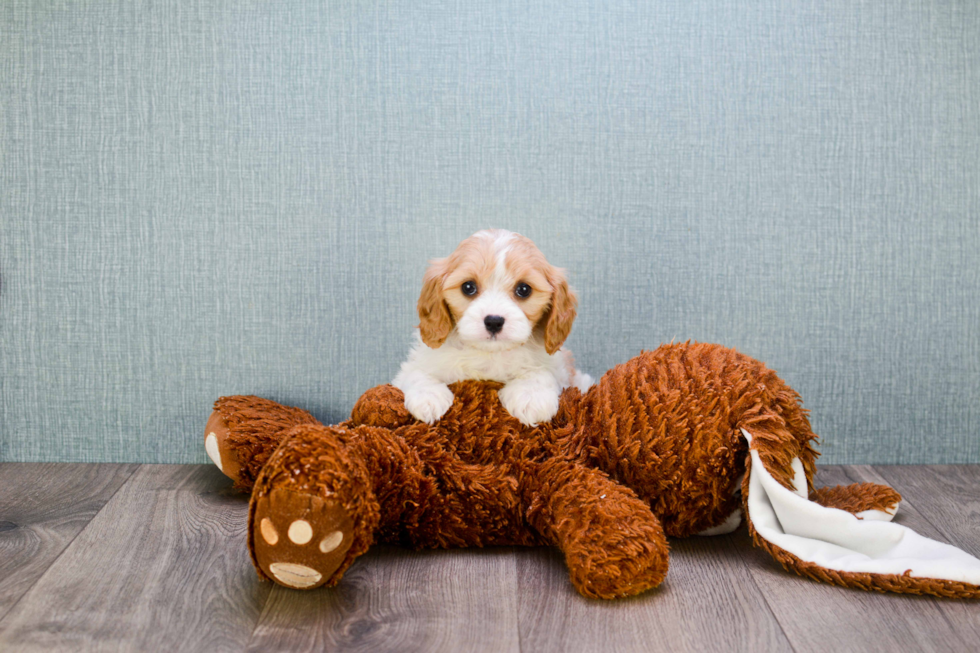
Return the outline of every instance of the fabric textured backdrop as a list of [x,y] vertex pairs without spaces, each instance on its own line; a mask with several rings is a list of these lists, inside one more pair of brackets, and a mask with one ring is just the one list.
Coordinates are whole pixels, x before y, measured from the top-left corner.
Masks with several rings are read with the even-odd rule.
[[0,460],[204,462],[201,430],[216,396],[249,392],[311,409],[321,420],[341,420],[364,389],[391,379],[407,350],[425,260],[446,254],[464,237],[486,225],[515,229],[534,239],[553,262],[568,268],[582,304],[570,345],[583,368],[595,374],[663,341],[692,339],[724,343],[765,361],[805,396],[827,463],[980,463],[980,4],[972,0],[892,2],[691,1],[645,2],[550,0],[535,3],[158,1],[137,3],[6,0],[0,7]]

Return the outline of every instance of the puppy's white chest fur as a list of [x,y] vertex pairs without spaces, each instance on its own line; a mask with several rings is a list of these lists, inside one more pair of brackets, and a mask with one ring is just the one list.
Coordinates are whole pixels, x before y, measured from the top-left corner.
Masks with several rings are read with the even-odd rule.
[[562,350],[553,355],[547,355],[542,344],[534,340],[512,348],[496,350],[483,350],[465,344],[452,334],[440,349],[432,349],[426,346],[417,335],[415,344],[403,369],[417,366],[428,371],[436,380],[446,384],[468,379],[496,381],[506,383],[536,372],[546,372],[555,377],[555,382],[562,387],[567,387],[570,383],[566,352]]

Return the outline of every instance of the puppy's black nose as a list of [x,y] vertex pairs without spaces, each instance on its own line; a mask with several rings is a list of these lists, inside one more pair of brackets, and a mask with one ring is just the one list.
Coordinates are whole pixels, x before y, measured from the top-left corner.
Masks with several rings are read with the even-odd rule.
[[505,322],[505,317],[494,315],[489,315],[485,317],[484,322],[486,328],[489,333],[495,335],[501,331]]

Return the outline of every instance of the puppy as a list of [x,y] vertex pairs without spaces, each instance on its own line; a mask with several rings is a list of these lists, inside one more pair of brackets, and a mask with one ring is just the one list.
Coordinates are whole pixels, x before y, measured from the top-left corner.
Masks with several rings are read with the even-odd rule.
[[594,382],[590,376],[575,369],[571,353],[561,347],[570,332],[576,313],[577,298],[569,287],[563,271],[549,264],[533,242],[521,235],[503,230],[484,230],[463,241],[449,257],[430,261],[418,302],[419,325],[414,346],[391,384],[403,391],[407,410],[419,420],[431,424],[443,416],[454,400],[447,384],[466,379],[490,380],[505,383],[497,395],[509,413],[528,426],[551,420],[557,412],[561,390],[572,385],[584,391]]

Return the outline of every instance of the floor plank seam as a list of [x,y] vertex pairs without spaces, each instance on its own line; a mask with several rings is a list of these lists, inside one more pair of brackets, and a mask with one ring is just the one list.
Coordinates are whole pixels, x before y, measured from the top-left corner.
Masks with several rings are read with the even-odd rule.
[[518,653],[523,653],[523,641],[521,623],[519,591],[520,593],[520,575],[518,557],[517,551],[515,547],[510,547],[509,557],[512,564],[514,588],[514,596],[515,600],[512,602],[514,614],[514,619],[518,648]]
[[0,617],[0,635],[5,629],[5,623],[9,615],[15,612],[16,608],[26,596],[28,596],[35,586],[47,575],[49,571],[65,553],[76,539],[82,534],[113,499],[119,491],[129,483],[135,474],[143,465],[141,464],[136,464],[133,470],[126,478],[106,500],[102,505],[92,516],[84,526],[65,545],[62,549],[50,562],[44,572],[39,575],[21,594]]
[[[798,653],[791,638],[790,634],[779,618],[777,613],[773,609],[766,592],[759,584],[755,577],[754,568],[746,559],[744,555],[740,554],[739,557],[746,569],[747,573],[753,584],[756,590],[762,598],[770,615],[779,627],[788,645],[793,653]],[[751,536],[748,531],[748,527],[744,525],[728,537],[744,536],[749,539],[751,549],[757,548],[751,540]],[[733,543],[737,550],[737,544]]]
[[[252,650],[251,644],[252,644],[256,637],[256,632],[263,623],[263,621],[266,616],[276,588],[274,586],[267,594],[262,606],[262,607],[250,632],[249,638],[246,642],[243,651],[247,651]],[[261,580],[258,582],[272,582],[265,580]]]

